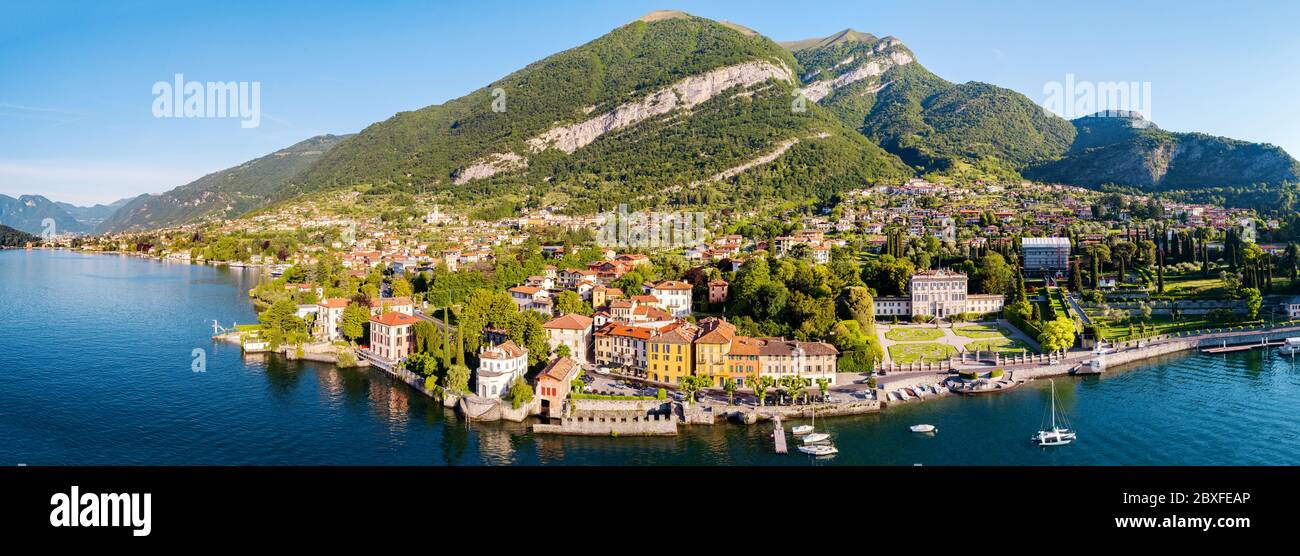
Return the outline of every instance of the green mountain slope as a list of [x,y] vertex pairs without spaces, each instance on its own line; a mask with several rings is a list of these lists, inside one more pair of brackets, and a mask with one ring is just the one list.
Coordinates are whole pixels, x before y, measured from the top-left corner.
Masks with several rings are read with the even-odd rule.
[[285,197],[359,183],[448,196],[453,203],[482,204],[507,196],[540,198],[567,203],[572,211],[600,210],[621,202],[642,206],[676,202],[731,202],[780,196],[792,199],[827,195],[838,188],[910,175],[910,170],[895,157],[857,135],[826,110],[813,104],[800,111],[792,103],[798,64],[790,53],[769,39],[737,25],[721,23],[676,12],[656,12],[586,44],[542,59],[464,97],[399,115],[366,128],[298,176],[284,192]]
[[99,232],[114,232],[132,229],[149,229],[181,224],[208,217],[236,217],[261,206],[277,196],[288,180],[315,162],[348,136],[325,135],[311,138],[276,152],[231,168],[210,174],[188,184],[158,195],[140,195],[119,208],[98,227]]
[[784,43],[804,67],[804,90],[841,119],[910,164],[927,171],[959,171],[973,164],[985,166],[995,174],[1010,177],[1019,169],[1036,162],[1057,157],[1066,151],[1074,138],[1074,129],[1067,121],[1046,112],[1023,94],[984,83],[953,84],[934,75],[916,62],[912,52],[894,37],[879,39],[869,34],[846,30],[829,37]]
[[39,237],[6,225],[0,224],[0,247],[15,247],[22,246],[29,242],[36,242],[40,240]]
[[1196,133],[1180,133],[1164,131],[1138,114],[1125,112],[1095,115],[1076,119],[1072,122],[1078,132],[1076,141],[1064,156],[1027,169],[1025,175],[1034,179],[1090,186],[1113,184],[1156,190],[1220,187],[1235,187],[1298,181],[1300,164],[1279,147]]

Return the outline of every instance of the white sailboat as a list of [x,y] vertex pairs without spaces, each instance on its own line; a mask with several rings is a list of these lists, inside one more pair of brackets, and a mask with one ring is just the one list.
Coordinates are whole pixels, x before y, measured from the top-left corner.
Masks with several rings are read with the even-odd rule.
[[838,450],[834,446],[827,444],[820,444],[818,445],[809,445],[799,446],[798,449],[803,453],[815,456],[825,456],[837,454]]
[[802,440],[804,444],[815,444],[827,441],[830,439],[830,435],[826,433],[820,433],[814,432],[815,420],[815,410],[813,410],[812,417],[812,423],[802,436]]
[[1047,430],[1041,430],[1035,436],[1031,437],[1031,440],[1038,442],[1040,446],[1052,446],[1065,445],[1070,443],[1076,439],[1076,433],[1070,429],[1058,427],[1057,422],[1057,413],[1055,407],[1055,398],[1054,381],[1051,381],[1051,428]]
[[804,436],[813,433],[815,429],[815,408],[812,415],[812,423],[807,425],[800,425],[792,428],[792,433],[796,436]]

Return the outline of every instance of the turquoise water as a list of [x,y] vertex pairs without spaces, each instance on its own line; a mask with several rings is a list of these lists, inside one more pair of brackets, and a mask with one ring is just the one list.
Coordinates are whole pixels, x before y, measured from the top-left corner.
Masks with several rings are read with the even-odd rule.
[[[826,461],[772,453],[768,426],[698,426],[675,438],[621,438],[535,437],[521,424],[471,424],[380,373],[264,358],[244,359],[237,347],[210,342],[212,319],[226,324],[256,320],[245,291],[257,280],[255,272],[156,262],[129,257],[38,251],[0,251],[0,465],[183,465],[501,465],[505,464],[820,465],[1300,465],[1300,367],[1289,359],[1260,351],[1223,356],[1183,355],[1151,360],[1094,378],[1057,380],[1058,403],[1081,437],[1074,445],[1044,449],[1027,441],[1047,416],[1047,382],[1003,394],[974,398],[950,398],[891,409],[884,414],[818,421],[834,435],[841,454]],[[941,429],[934,437],[912,434],[908,425],[931,422]],[[192,372],[193,349],[206,352],[206,372]]]

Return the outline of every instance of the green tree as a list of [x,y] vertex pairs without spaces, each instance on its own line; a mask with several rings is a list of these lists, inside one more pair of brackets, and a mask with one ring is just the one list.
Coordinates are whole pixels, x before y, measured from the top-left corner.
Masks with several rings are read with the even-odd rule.
[[723,390],[728,394],[729,405],[734,405],[734,399],[737,388],[737,384],[735,380],[731,378],[724,379]]
[[458,364],[452,366],[447,370],[446,389],[454,394],[463,394],[467,392],[470,378],[470,369],[464,365]]
[[341,331],[345,338],[354,344],[365,335],[365,328],[369,321],[370,315],[369,311],[354,303],[351,303],[343,310]]
[[823,402],[826,400],[827,393],[829,386],[829,380],[824,378],[817,378],[816,383],[820,392],[820,397]]
[[1004,257],[997,253],[989,253],[980,259],[977,268],[977,278],[981,291],[987,294],[1003,294],[1010,291],[1015,277],[1015,269],[1007,263]]
[[679,385],[685,395],[685,402],[686,406],[695,401],[695,395],[704,388],[710,385],[711,382],[708,377],[699,375],[693,375],[682,377]]
[[765,406],[766,396],[766,391],[775,386],[775,382],[773,378],[769,376],[761,376],[752,382],[752,387],[758,400],[759,406]]
[[1248,316],[1248,319],[1253,320],[1257,318],[1262,304],[1262,297],[1260,291],[1256,288],[1243,288],[1241,291],[1244,298]]
[[1074,321],[1064,317],[1043,324],[1039,337],[1039,341],[1043,349],[1049,352],[1064,350],[1074,346],[1076,331]]
[[411,283],[403,276],[396,276],[391,282],[390,288],[391,290],[391,295],[395,297],[411,297],[414,293],[414,289]]
[[557,295],[555,308],[559,312],[565,314],[573,313],[589,316],[593,312],[591,306],[585,301],[581,297],[577,292],[566,290]]
[[512,383],[510,387],[510,395],[512,407],[517,410],[524,405],[531,403],[534,398],[534,389],[521,377],[517,377]]
[[569,357],[571,353],[571,348],[566,344],[559,344],[556,349],[556,357]]
[[837,313],[840,319],[857,321],[864,327],[874,323],[874,300],[868,288],[857,286],[842,288],[836,300]]

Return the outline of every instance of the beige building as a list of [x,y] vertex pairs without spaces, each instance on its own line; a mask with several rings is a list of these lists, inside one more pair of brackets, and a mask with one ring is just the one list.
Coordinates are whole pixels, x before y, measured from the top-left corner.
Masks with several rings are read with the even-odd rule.
[[380,357],[389,361],[400,361],[408,356],[414,341],[414,334],[413,325],[420,319],[400,312],[388,312],[381,315],[370,317],[370,351]]
[[760,376],[769,376],[778,381],[783,377],[794,376],[812,380],[814,385],[818,379],[828,380],[830,386],[836,384],[837,357],[839,353],[831,344],[816,342],[802,342],[777,338],[759,338],[758,356]]
[[550,348],[554,352],[561,345],[568,346],[571,358],[580,364],[590,364],[592,359],[590,352],[593,345],[593,319],[583,315],[570,313],[547,322],[542,326],[545,330]]
[[965,313],[982,314],[1001,312],[1005,300],[1003,295],[972,295],[968,293],[968,277],[962,273],[944,270],[927,270],[913,275],[910,280],[908,297],[882,297],[875,299],[875,315],[879,318],[925,316],[929,317],[946,318]]

